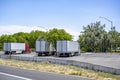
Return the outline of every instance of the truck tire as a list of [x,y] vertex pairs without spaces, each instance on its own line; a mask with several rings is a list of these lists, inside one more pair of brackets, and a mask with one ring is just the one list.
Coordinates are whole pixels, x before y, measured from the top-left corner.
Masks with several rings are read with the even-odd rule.
[[25,51],[22,51],[22,54],[25,54]]
[[59,57],[60,57],[60,54],[57,53],[56,56]]
[[12,51],[12,52],[9,53],[11,54],[16,54],[16,51]]
[[8,55],[10,53],[7,51],[5,51],[5,55]]
[[38,56],[42,56],[42,54],[40,53],[38,53]]
[[79,54],[77,52],[75,56],[78,56]]
[[72,54],[70,53],[69,52],[68,57],[72,57]]

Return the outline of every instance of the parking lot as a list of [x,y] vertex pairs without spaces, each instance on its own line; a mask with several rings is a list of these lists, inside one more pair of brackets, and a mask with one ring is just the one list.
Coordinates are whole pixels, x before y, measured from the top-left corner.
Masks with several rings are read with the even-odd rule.
[[[99,65],[113,68],[120,69],[120,54],[115,54],[101,53],[82,53],[82,54],[78,56],[68,57],[62,57],[48,56],[42,56],[38,57],[37,54],[38,53],[32,52],[33,53],[28,54],[30,53],[26,54],[15,54],[11,56],[15,56],[30,57],[45,58],[55,59],[70,60],[83,62]],[[3,53],[1,50],[0,55],[4,55],[4,51]]]

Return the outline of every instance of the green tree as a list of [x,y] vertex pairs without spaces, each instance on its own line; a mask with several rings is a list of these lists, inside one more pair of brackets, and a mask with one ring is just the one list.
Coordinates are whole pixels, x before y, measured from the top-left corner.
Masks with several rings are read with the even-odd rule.
[[110,32],[109,30],[109,34],[111,37],[111,49],[114,49],[116,52],[116,48],[120,46],[120,33],[115,30],[111,30]]
[[17,39],[17,42],[22,43],[28,43],[28,42],[24,37],[20,36],[19,36],[15,39]]
[[16,39],[11,35],[2,35],[0,38],[0,49],[4,48],[3,47],[3,43],[6,42],[16,42]]
[[101,52],[105,52],[107,51],[105,50],[110,51],[111,40],[111,36],[106,32],[103,32],[100,37],[100,45],[99,45],[101,49],[100,50]]
[[17,42],[29,43],[28,42],[29,38],[29,34],[28,33],[20,32],[19,32],[12,35],[14,36],[12,37],[16,38]]
[[47,40],[52,43],[55,48],[56,46],[56,41],[59,40],[72,40],[72,35],[71,35],[68,33],[63,29],[57,29],[55,28],[51,30],[50,29],[47,35]]
[[79,37],[78,42],[80,46],[82,52],[86,52],[87,51],[87,47],[84,42],[83,39],[84,39],[84,35],[82,34],[80,34]]
[[6,42],[7,42],[7,40],[8,36],[6,35],[2,35],[0,38],[0,49],[4,48],[3,47],[3,43]]
[[[88,51],[92,51],[96,52],[97,51],[102,51],[100,50],[105,51],[106,51],[107,47],[108,46],[110,41],[109,40],[109,35],[108,37],[107,33],[104,28],[105,28],[105,25],[101,25],[101,23],[99,22],[95,22],[97,23],[90,23],[92,24],[85,26],[87,27],[83,27],[84,32],[83,30],[82,35],[82,36],[80,34],[79,39],[80,40],[78,40],[80,44],[81,46],[82,44],[81,48],[85,48],[87,52]],[[82,39],[80,38],[82,37]]]
[[2,43],[7,42],[8,36],[9,35],[2,35],[0,38],[0,43]]
[[7,42],[16,42],[16,39],[11,35],[9,35],[7,39]]
[[46,37],[46,32],[36,30],[31,32],[30,32],[29,36],[30,34],[28,41],[29,44],[31,48],[35,48],[35,42],[38,38],[42,36]]

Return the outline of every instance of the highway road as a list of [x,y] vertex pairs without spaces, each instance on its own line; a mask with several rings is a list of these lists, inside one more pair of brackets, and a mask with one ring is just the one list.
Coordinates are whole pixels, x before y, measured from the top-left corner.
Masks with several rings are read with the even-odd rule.
[[33,70],[23,69],[14,67],[2,66],[0,64],[0,80],[93,80],[91,79],[85,78],[74,76],[66,75],[62,74],[58,74],[49,72],[44,72]]

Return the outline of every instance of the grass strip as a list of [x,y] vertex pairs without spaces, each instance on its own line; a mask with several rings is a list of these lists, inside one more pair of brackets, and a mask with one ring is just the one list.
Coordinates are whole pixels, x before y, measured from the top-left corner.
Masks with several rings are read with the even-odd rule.
[[53,72],[62,74],[73,75],[85,77],[90,78],[92,78],[96,80],[120,80],[120,75],[116,75],[108,73],[100,72],[95,71],[82,68],[80,68],[73,66],[64,65],[56,64],[52,64],[48,62],[34,62],[22,61],[14,60],[4,59],[0,59],[0,65],[13,66],[21,68],[33,69],[36,70],[48,72]]

